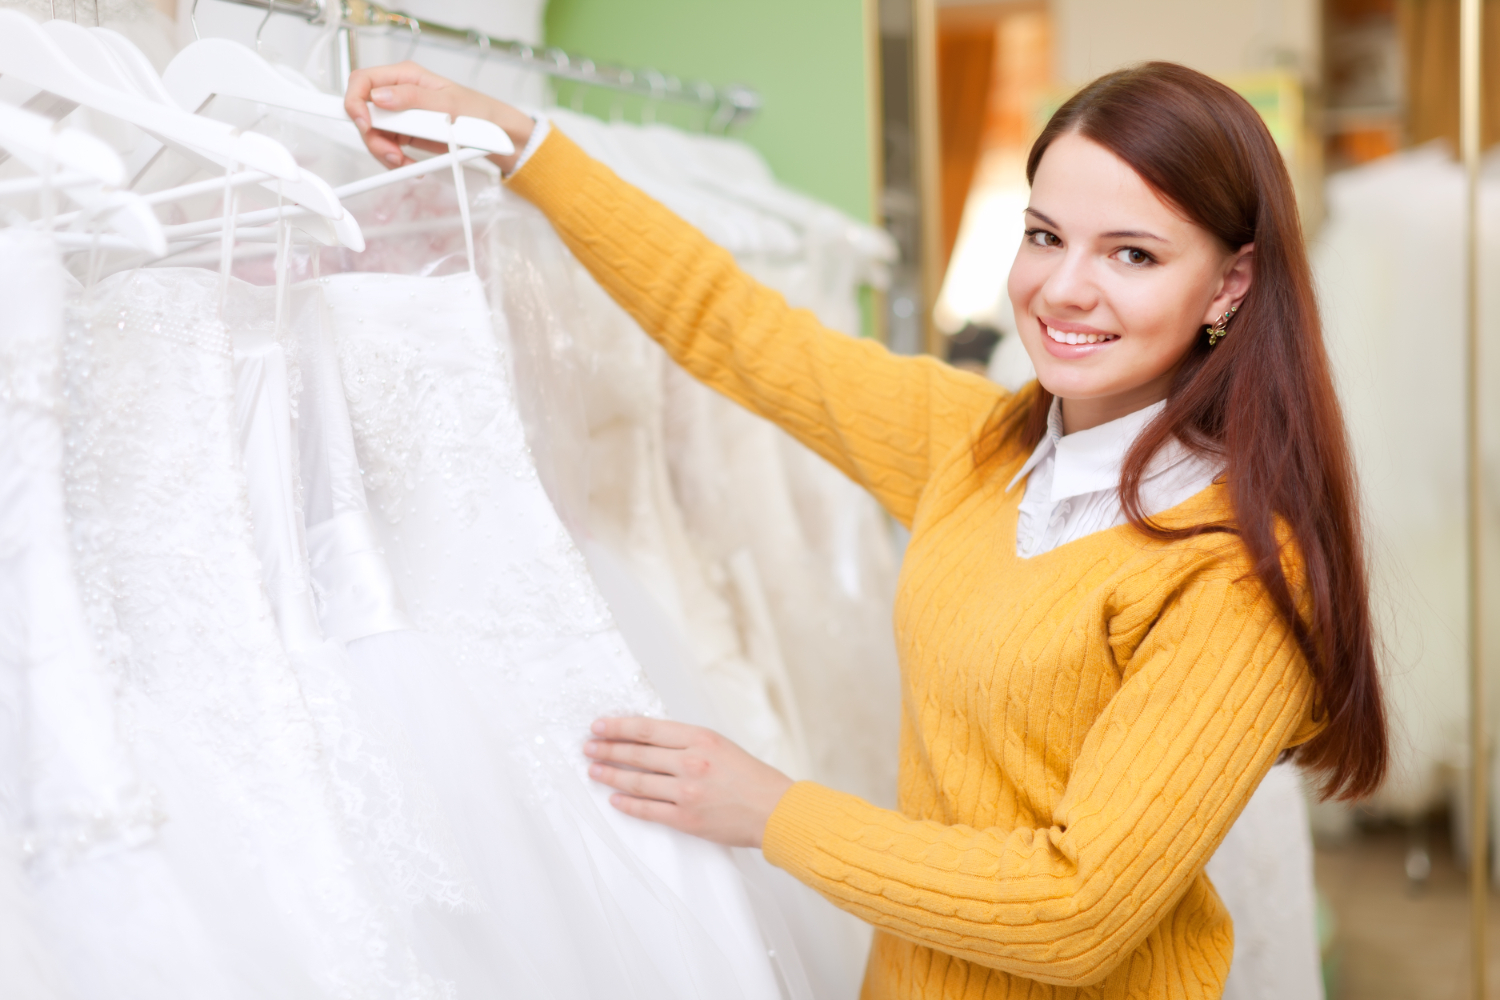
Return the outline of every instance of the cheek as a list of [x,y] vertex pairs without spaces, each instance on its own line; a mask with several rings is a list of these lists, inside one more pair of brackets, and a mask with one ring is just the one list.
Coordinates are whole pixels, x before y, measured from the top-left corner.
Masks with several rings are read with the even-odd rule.
[[1171,283],[1133,282],[1123,287],[1115,289],[1108,296],[1112,310],[1123,328],[1136,343],[1141,354],[1147,356],[1171,355],[1175,360],[1190,344],[1197,330],[1193,311],[1181,299],[1180,290]]
[[1045,267],[1038,262],[1029,258],[1023,249],[1013,264],[1007,279],[1007,293],[1017,316],[1018,325],[1025,326],[1021,321],[1022,317],[1029,312],[1033,298],[1046,279]]

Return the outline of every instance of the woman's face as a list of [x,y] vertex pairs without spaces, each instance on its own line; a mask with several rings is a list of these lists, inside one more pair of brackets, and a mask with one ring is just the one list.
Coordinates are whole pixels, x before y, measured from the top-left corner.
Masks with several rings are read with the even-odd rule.
[[1063,400],[1064,425],[1069,434],[1119,417],[1166,398],[1174,372],[1203,328],[1244,297],[1252,278],[1253,244],[1232,252],[1162,199],[1125,162],[1101,146],[1073,132],[1052,141],[1037,168],[1026,215],[1027,232],[1009,276],[1008,287],[1021,337],[1043,387]]

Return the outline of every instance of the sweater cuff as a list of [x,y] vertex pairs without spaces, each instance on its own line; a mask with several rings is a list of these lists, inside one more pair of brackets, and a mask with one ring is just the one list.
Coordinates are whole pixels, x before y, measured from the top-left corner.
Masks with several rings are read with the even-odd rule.
[[768,861],[804,882],[810,882],[814,875],[812,864],[815,856],[822,853],[819,843],[838,823],[848,821],[838,803],[848,796],[813,782],[800,780],[786,792],[773,811],[763,834],[762,850]]
[[592,159],[555,126],[550,124],[538,144],[528,143],[525,161],[519,164],[506,179],[506,186],[550,215],[549,208],[566,204],[571,193],[576,193]]
[[552,130],[550,120],[543,114],[537,113],[531,115],[534,126],[528,141],[519,153],[514,164],[503,176],[508,178],[521,169],[545,140]]

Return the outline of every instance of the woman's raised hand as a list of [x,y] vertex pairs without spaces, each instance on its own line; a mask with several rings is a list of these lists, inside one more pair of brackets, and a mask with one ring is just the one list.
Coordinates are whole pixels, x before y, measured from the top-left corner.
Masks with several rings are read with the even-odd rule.
[[[530,116],[507,104],[430,72],[416,63],[408,61],[392,65],[356,70],[351,74],[345,97],[345,109],[361,133],[367,146],[375,158],[392,169],[413,162],[402,150],[404,145],[441,153],[449,151],[440,144],[398,135],[371,127],[367,102],[389,111],[420,109],[442,112],[454,117],[467,116],[489,120],[502,128],[514,143],[518,154],[530,138],[535,123]],[[507,172],[514,164],[517,155],[503,156],[497,154],[489,158]]]
[[789,777],[755,758],[729,740],[709,729],[654,718],[602,718],[593,724],[594,739],[584,745],[585,754],[591,759],[590,777],[617,790],[610,802],[627,815],[663,824],[692,835],[729,846],[760,847],[767,822],[780,799],[794,783]]

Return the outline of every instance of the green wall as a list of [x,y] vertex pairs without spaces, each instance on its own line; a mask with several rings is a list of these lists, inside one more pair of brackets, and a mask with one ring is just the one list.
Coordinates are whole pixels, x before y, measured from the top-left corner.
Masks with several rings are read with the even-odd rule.
[[[763,154],[781,182],[839,207],[857,219],[869,220],[871,201],[863,0],[549,0],[545,25],[547,43],[592,58],[721,84],[742,82],[759,90],[764,104],[758,116],[736,134]],[[625,106],[602,93],[579,94],[584,110],[606,117],[614,111],[636,120],[640,108]],[[559,103],[570,104],[574,96],[560,85]],[[663,108],[659,120],[676,120]]]

